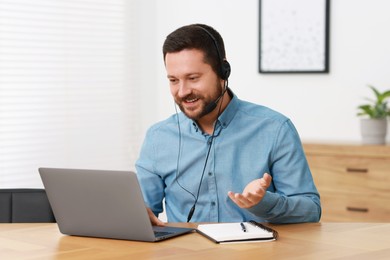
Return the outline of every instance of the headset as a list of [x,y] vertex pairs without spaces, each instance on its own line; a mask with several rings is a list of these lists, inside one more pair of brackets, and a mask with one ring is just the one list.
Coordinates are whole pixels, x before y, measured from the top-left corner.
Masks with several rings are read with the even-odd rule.
[[[218,58],[220,63],[220,67],[218,73],[219,77],[225,81],[225,85],[224,89],[219,97],[215,100],[206,106],[203,112],[203,116],[211,112],[216,108],[219,101],[224,95],[228,88],[228,79],[230,75],[231,71],[231,67],[228,61],[222,57],[222,52],[221,52],[216,39],[211,32],[201,25],[197,24],[196,27],[202,30],[211,38],[217,52]],[[181,185],[178,180],[179,172],[179,165],[181,150],[180,152],[181,146],[181,131],[180,126],[179,119],[176,106],[175,106],[179,135],[179,151],[177,160],[177,164],[176,177],[175,179],[179,186],[193,197],[195,201],[189,212],[187,219],[187,223],[190,221],[194,213],[195,209],[199,196],[201,186],[209,157],[215,132],[215,124],[214,127],[213,132],[208,142],[209,147],[206,156],[205,163],[204,163],[201,177],[196,196],[190,191]],[[219,116],[221,108],[221,104],[217,115]]]
[[229,78],[231,71],[231,67],[228,61],[222,57],[222,51],[221,53],[219,46],[218,48],[218,43],[216,39],[211,32],[209,32],[206,28],[201,25],[197,24],[196,27],[202,29],[212,40],[214,45],[217,52],[218,57],[221,65],[219,69],[219,73],[218,73],[221,79],[226,80]]
[[196,27],[201,29],[211,38],[217,52],[218,57],[220,65],[219,69],[218,74],[221,79],[225,80],[225,86],[223,91],[219,97],[215,100],[206,106],[203,112],[203,116],[213,111],[216,107],[219,101],[223,96],[227,90],[228,86],[228,79],[230,75],[231,71],[231,67],[229,63],[222,55],[222,53],[219,47],[218,48],[218,43],[216,39],[211,32],[201,25],[197,24]]

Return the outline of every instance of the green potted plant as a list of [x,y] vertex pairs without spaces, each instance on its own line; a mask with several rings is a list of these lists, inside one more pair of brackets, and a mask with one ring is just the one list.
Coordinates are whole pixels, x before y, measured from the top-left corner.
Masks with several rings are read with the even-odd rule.
[[375,87],[371,86],[367,86],[374,92],[375,99],[371,99],[367,98],[369,103],[358,106],[359,111],[357,115],[361,117],[360,125],[362,137],[363,144],[385,144],[386,140],[387,126],[387,117],[390,116],[390,110],[387,106],[387,100],[390,96],[390,90],[382,92],[378,91]]

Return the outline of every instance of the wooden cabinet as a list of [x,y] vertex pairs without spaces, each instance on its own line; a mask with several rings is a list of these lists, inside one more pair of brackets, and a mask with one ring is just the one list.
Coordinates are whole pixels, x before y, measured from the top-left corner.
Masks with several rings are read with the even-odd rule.
[[321,197],[322,211],[322,216],[321,221],[376,222],[390,222],[390,146],[386,145],[380,146],[356,145],[324,144],[305,143],[304,148],[314,180]]

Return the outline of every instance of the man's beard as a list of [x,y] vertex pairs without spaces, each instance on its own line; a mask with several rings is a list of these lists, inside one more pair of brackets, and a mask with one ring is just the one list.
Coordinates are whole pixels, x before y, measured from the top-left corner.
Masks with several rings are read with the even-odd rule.
[[203,97],[192,94],[189,95],[181,99],[181,101],[186,100],[190,100],[196,98],[198,98],[201,103],[202,103],[201,106],[202,107],[201,111],[195,114],[189,114],[184,108],[181,104],[181,102],[176,102],[178,105],[181,111],[189,118],[193,120],[198,120],[204,116],[212,112],[215,109],[211,110],[207,109],[213,102],[215,102],[222,93],[222,89],[218,88],[219,90],[215,97],[212,98],[205,101]]

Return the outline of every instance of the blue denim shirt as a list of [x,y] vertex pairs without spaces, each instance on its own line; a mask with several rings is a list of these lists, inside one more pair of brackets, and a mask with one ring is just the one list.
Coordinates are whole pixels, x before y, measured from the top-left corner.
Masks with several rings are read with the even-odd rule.
[[[243,101],[234,96],[217,121],[213,140],[195,211],[191,221],[196,222],[235,222],[253,220],[261,222],[283,223],[314,222],[319,221],[321,213],[319,194],[313,182],[312,176],[297,132],[291,121],[283,115],[268,108]],[[146,204],[157,215],[163,211],[163,201],[164,197],[167,217],[169,222],[186,222],[188,214],[194,203],[203,170],[211,136],[202,132],[194,121],[180,113],[152,126],[148,131],[139,158],[136,163],[137,174]],[[266,171],[273,177],[272,182],[261,202],[249,209],[240,209],[228,196],[228,191],[241,192],[248,183],[263,176]],[[180,124],[180,133],[179,130],[177,116]]]

